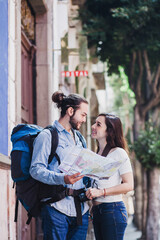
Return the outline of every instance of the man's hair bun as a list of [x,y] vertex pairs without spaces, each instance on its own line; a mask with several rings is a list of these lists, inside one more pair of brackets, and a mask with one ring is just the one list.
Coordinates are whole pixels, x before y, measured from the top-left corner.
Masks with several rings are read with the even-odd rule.
[[57,92],[53,93],[52,97],[52,101],[57,104],[57,106],[59,109],[62,105],[62,103],[64,99],[66,96],[60,91],[55,91]]

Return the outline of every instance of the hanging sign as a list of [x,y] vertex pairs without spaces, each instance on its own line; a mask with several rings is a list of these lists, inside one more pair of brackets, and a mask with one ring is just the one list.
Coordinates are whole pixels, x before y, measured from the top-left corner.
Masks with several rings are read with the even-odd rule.
[[82,76],[87,77],[88,75],[88,71],[64,71],[60,74],[62,74],[62,77],[73,77],[71,76],[78,77],[84,77]]

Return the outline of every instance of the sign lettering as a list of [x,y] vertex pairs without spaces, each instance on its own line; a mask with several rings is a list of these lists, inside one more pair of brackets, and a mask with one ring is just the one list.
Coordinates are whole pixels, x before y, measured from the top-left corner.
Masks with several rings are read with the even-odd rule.
[[72,77],[70,76],[79,77],[84,77],[82,76],[87,77],[88,75],[88,71],[64,71],[60,74],[62,74],[62,77]]

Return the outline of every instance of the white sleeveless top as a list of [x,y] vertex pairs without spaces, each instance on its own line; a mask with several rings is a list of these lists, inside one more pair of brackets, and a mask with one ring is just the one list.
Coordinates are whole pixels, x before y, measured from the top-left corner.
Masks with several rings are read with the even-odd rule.
[[[124,161],[120,167],[115,174],[108,179],[102,180],[94,180],[93,182],[93,186],[91,187],[95,187],[101,189],[108,188],[121,184],[122,179],[121,176],[122,175],[126,173],[132,172],[132,168],[131,165],[130,160],[125,150],[121,148],[117,147],[115,150],[107,155],[109,158],[113,158],[112,157],[116,160],[120,160],[120,159]],[[122,201],[122,194],[118,194],[120,195],[112,195],[104,197],[104,196],[99,197],[95,199],[96,201],[101,202],[115,202]]]

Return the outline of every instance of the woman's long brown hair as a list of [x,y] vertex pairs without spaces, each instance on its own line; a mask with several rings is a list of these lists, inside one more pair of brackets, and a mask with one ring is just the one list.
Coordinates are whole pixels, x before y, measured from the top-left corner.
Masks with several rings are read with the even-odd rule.
[[123,130],[121,121],[117,116],[110,114],[109,114],[102,113],[97,116],[103,116],[105,117],[105,121],[107,128],[107,134],[106,141],[107,139],[107,144],[102,154],[103,156],[107,156],[108,152],[113,148],[118,147],[123,148],[127,153],[129,152],[127,143],[125,138],[123,134]]

